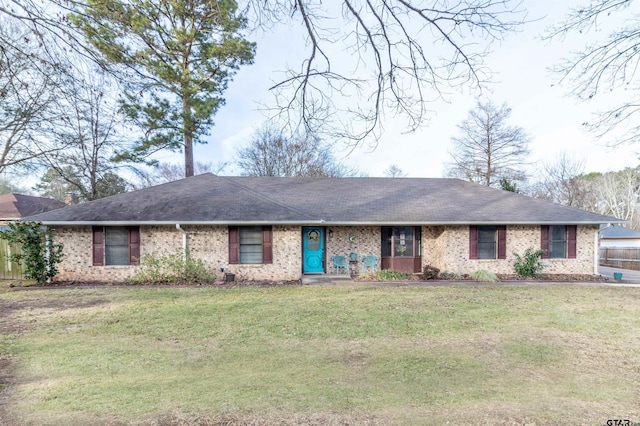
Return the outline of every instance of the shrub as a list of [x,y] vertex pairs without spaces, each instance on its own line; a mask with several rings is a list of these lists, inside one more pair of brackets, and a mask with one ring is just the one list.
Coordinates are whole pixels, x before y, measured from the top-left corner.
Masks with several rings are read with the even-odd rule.
[[380,270],[376,272],[376,278],[382,281],[397,281],[406,280],[409,276],[409,274],[403,272],[391,270]]
[[134,284],[196,284],[209,283],[216,280],[217,276],[215,271],[207,267],[201,259],[194,259],[187,251],[186,260],[181,249],[177,253],[159,257],[153,253],[142,257],[139,268],[135,274],[129,281]]
[[459,280],[466,279],[466,278],[465,274],[461,273],[457,273],[453,272],[443,271],[439,276],[440,279],[449,280]]
[[57,266],[61,261],[64,256],[62,252],[63,248],[62,244],[54,244],[52,240],[52,234],[51,230],[43,226],[38,222],[9,222],[6,230],[0,232],[0,237],[7,240],[11,244],[19,245],[21,249],[18,253],[10,254],[9,260],[23,265],[26,278],[35,280],[40,284],[45,283],[56,275],[58,271]]
[[477,281],[484,282],[489,282],[493,283],[498,281],[498,279],[497,275],[489,271],[483,269],[479,269],[471,273],[470,276],[473,279]]
[[544,265],[541,261],[541,257],[544,253],[542,249],[535,250],[532,248],[527,248],[522,256],[516,253],[513,254],[516,258],[516,261],[514,265],[515,271],[519,276],[526,277],[533,277],[539,273],[544,267]]
[[437,279],[440,272],[440,269],[429,265],[425,265],[423,269],[423,279],[426,280]]

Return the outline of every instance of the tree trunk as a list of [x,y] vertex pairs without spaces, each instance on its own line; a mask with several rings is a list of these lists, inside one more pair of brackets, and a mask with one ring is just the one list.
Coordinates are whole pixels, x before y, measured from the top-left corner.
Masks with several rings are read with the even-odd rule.
[[183,99],[183,130],[184,134],[183,138],[184,144],[185,166],[185,177],[189,177],[194,176],[194,167],[193,144],[193,134],[192,132],[193,126],[189,102],[185,96]]

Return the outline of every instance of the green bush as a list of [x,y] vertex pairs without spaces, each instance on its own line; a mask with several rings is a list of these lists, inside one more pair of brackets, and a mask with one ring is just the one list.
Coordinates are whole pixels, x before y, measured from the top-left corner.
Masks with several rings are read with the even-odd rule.
[[186,262],[181,249],[177,253],[159,257],[154,254],[146,255],[142,257],[139,268],[134,276],[128,280],[134,284],[200,284],[214,282],[217,278],[216,272],[210,268],[207,267],[201,259],[194,259],[187,251]]
[[517,260],[514,264],[515,271],[519,276],[526,277],[534,277],[544,268],[544,264],[541,261],[541,257],[544,253],[542,249],[535,250],[532,248],[527,248],[522,256],[516,253],[513,253]]
[[471,273],[470,276],[473,279],[477,281],[484,282],[489,282],[493,283],[498,281],[498,279],[497,275],[489,271],[483,269],[479,269]]
[[403,272],[391,270],[378,270],[376,273],[376,278],[381,281],[399,281],[406,280],[409,276],[409,274]]
[[6,240],[11,244],[19,245],[22,251],[9,255],[9,261],[23,264],[24,272],[26,278],[35,280],[40,284],[47,282],[57,274],[57,264],[60,263],[63,257],[63,248],[62,244],[54,244],[52,238],[52,233],[50,229],[43,227],[41,223],[37,222],[8,222],[6,230],[0,232],[0,237]]

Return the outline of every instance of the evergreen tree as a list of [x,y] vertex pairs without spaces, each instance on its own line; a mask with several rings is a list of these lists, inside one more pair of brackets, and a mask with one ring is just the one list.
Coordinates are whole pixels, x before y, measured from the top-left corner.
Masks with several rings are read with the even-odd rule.
[[125,72],[126,93],[121,104],[125,115],[144,130],[144,137],[130,150],[121,153],[115,158],[136,161],[148,160],[149,155],[162,150],[185,150],[185,176],[194,175],[193,144],[199,142],[213,124],[213,117],[224,101],[222,95],[235,71],[242,65],[252,63],[255,45],[239,35],[247,21],[237,13],[237,3],[232,0],[175,0],[171,1],[153,0],[90,0],[70,19],[81,28],[90,44],[97,49],[106,65],[116,72]]

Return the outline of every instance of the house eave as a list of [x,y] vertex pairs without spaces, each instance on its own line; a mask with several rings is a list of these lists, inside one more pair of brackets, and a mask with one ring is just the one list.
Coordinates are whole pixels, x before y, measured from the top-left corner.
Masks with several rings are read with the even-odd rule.
[[177,224],[190,226],[222,226],[235,225],[242,226],[265,225],[288,225],[311,226],[414,226],[418,225],[427,226],[452,226],[475,225],[599,225],[607,223],[624,223],[628,221],[620,220],[586,221],[506,221],[326,221],[318,218],[318,220],[276,221],[261,220],[257,221],[178,221],[174,220],[166,221],[141,221],[137,220],[131,221],[42,221],[42,225],[53,226],[173,226]]
[[175,226],[176,224],[197,226],[207,225],[212,226],[245,225],[249,226],[254,225],[321,225],[325,222],[317,221],[228,221],[142,221],[133,220],[135,221],[41,221],[42,224],[48,226]]

